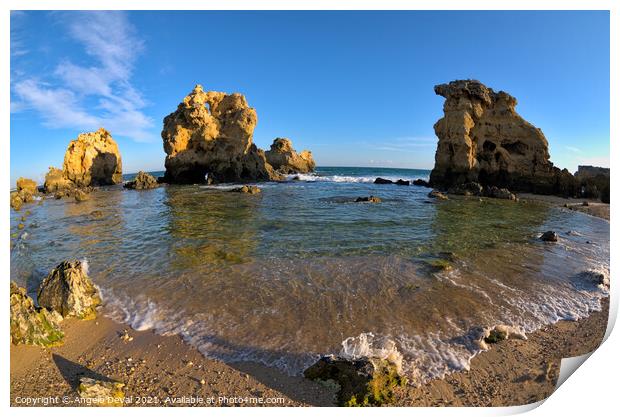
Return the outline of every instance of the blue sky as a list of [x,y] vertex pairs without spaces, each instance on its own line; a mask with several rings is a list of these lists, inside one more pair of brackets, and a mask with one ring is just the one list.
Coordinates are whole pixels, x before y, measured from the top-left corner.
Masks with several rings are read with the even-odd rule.
[[197,82],[209,90],[243,93],[260,118],[253,138],[259,147],[268,148],[274,137],[290,137],[298,150],[311,149],[319,165],[433,168],[436,140],[432,126],[442,115],[443,98],[434,94],[433,85],[456,79],[474,78],[497,90],[504,90],[517,97],[519,114],[543,130],[549,142],[552,161],[558,166],[574,171],[579,163],[609,166],[609,12],[570,11],[502,12],[458,11],[421,12],[11,12],[11,181],[22,175],[41,180],[49,165],[61,166],[66,145],[81,132],[107,127],[120,146],[125,173],[162,169],[165,156],[160,135],[163,117],[170,113]]

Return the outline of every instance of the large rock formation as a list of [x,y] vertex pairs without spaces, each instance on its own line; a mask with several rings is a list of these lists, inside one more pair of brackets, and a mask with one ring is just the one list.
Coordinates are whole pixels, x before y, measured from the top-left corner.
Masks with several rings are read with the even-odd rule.
[[10,192],[10,204],[13,209],[19,210],[24,203],[30,203],[34,201],[34,197],[38,192],[38,187],[35,181],[26,178],[20,177],[16,182],[16,191]]
[[64,334],[60,328],[59,322],[63,319],[58,313],[41,308],[35,307],[33,300],[27,294],[25,289],[17,286],[14,282],[10,282],[10,335],[12,344],[27,344],[47,347],[59,345],[63,342]]
[[205,182],[207,173],[210,181],[217,182],[236,182],[280,179],[265,159],[265,154],[252,143],[252,135],[257,122],[257,115],[255,110],[249,106],[244,96],[238,93],[228,94],[214,91],[204,92],[201,85],[197,85],[194,89],[178,106],[177,110],[164,118],[162,134],[164,149],[167,155],[165,162],[166,172],[164,180],[173,183],[198,183]]
[[515,110],[517,100],[506,92],[496,92],[476,80],[459,80],[435,86],[435,93],[446,98],[444,105],[444,117],[435,124],[434,128],[439,141],[435,157],[435,166],[431,174],[430,181],[432,186],[445,189],[458,184],[470,182],[509,188],[514,191],[526,191],[547,194],[573,195],[576,191],[575,178],[566,170],[561,170],[553,166],[549,159],[548,143],[541,130],[523,119]]
[[287,138],[276,138],[270,148],[270,150],[265,152],[265,154],[267,161],[274,169],[283,174],[300,173],[306,173],[314,171],[316,165],[311,152],[307,150],[305,150],[298,154],[293,148],[291,140]]
[[96,307],[101,304],[101,299],[98,291],[90,279],[87,274],[87,265],[83,261],[64,261],[51,271],[49,275],[44,279],[38,291],[37,299],[40,306],[48,308],[57,312],[64,317],[72,316],[82,319],[90,319],[96,317]]
[[98,131],[89,133],[81,133],[78,138],[70,142],[64,157],[63,170],[65,177],[79,187],[94,185],[108,185],[120,183],[122,180],[122,166],[121,157],[116,143],[107,130],[101,127]]

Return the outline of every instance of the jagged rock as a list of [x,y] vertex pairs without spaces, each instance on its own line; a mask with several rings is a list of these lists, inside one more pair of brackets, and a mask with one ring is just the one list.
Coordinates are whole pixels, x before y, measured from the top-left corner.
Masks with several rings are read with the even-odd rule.
[[87,274],[88,267],[85,262],[74,260],[76,261],[64,261],[51,271],[49,275],[43,280],[39,289],[37,298],[39,305],[58,312],[64,317],[72,316],[82,319],[93,319],[96,315],[96,307],[101,304],[101,300],[99,292],[90,279]]
[[219,182],[267,181],[281,178],[266,161],[265,153],[252,143],[252,135],[257,122],[256,111],[249,106],[244,96],[238,93],[228,94],[214,91],[204,92],[201,85],[197,85],[194,89],[178,106],[177,110],[164,118],[164,126],[161,134],[166,155],[165,165],[166,169],[165,181],[173,183],[203,183],[207,174],[212,181]]
[[15,191],[10,193],[10,205],[14,210],[19,211],[21,208],[24,202],[19,193],[19,192]]
[[91,404],[95,406],[123,406],[125,397],[123,389],[126,384],[116,381],[104,381],[86,377],[81,377],[79,381],[78,392],[80,397],[88,401],[88,404]]
[[507,189],[505,188],[499,188],[495,186],[486,187],[484,191],[484,195],[488,197],[500,199],[506,199],[516,201],[518,200],[516,196]]
[[139,190],[143,190],[157,188],[159,185],[156,178],[146,172],[140,171],[132,181],[127,182],[124,186],[125,188]]
[[31,194],[29,195],[34,195],[38,192],[38,188],[37,183],[33,180],[21,177],[16,181],[16,187],[18,192],[25,192]]
[[59,193],[63,195],[75,188],[75,184],[66,177],[62,170],[54,167],[50,167],[48,172],[45,177],[44,187],[45,193]]
[[413,185],[418,186],[429,187],[429,183],[427,181],[420,179],[415,179],[412,183]]
[[362,202],[379,203],[382,201],[379,197],[373,196],[369,196],[367,197],[360,197],[356,198],[355,202]]
[[375,179],[374,184],[393,184],[393,181],[379,177]]
[[352,360],[331,356],[325,356],[304,371],[304,376],[309,379],[329,384],[338,388],[337,396],[338,404],[342,406],[378,406],[391,403],[394,398],[394,391],[397,387],[406,386],[406,378],[399,375],[397,366],[386,360],[364,358],[356,360]]
[[108,131],[101,127],[98,131],[94,132],[80,134],[76,139],[70,142],[64,157],[63,170],[64,177],[73,182],[76,186],[81,187],[93,185],[108,185],[120,183],[122,180],[122,167],[121,156],[116,143]]
[[255,186],[244,186],[240,187],[236,187],[228,191],[231,192],[243,193],[252,194],[257,194],[261,193],[261,189],[259,187]]
[[435,86],[435,93],[446,98],[444,105],[444,117],[435,124],[434,128],[439,140],[435,158],[435,166],[431,173],[430,184],[441,189],[468,182],[478,182],[484,186],[491,185],[512,190],[551,194],[573,195],[576,191],[576,184],[572,175],[553,166],[549,159],[548,143],[541,130],[524,120],[515,110],[517,100],[506,92],[496,92],[476,80],[459,80]]
[[14,344],[25,344],[42,346],[47,347],[60,345],[63,342],[64,334],[60,328],[59,323],[63,318],[57,313],[43,308],[36,308],[32,299],[27,294],[25,289],[17,286],[18,285],[11,281],[10,288],[10,330],[11,342]]
[[431,190],[433,191],[429,192],[428,197],[443,200],[448,200],[448,196],[436,190]]
[[558,240],[558,236],[556,232],[552,231],[545,231],[540,237],[541,240],[547,242],[557,242]]
[[459,184],[449,188],[448,191],[449,194],[461,195],[470,196],[482,196],[484,191],[482,186],[478,183],[474,182],[468,182],[470,183]]
[[314,171],[315,165],[311,151],[305,150],[298,154],[293,148],[291,140],[287,138],[276,138],[271,145],[270,150],[265,152],[265,156],[267,161],[274,169],[283,174],[306,173]]

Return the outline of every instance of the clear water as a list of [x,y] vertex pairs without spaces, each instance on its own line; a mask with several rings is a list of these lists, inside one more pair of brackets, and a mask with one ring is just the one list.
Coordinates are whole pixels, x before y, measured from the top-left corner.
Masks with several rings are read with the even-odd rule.
[[[428,179],[429,171],[363,168],[319,168],[316,175],[300,175],[300,181],[261,184],[260,196],[225,192],[233,186],[166,186],[146,191],[124,190],[120,185],[96,190],[87,202],[51,199],[23,209],[32,211],[22,232],[17,229],[22,213],[11,212],[11,278],[31,289],[53,267],[66,258],[88,259],[91,277],[104,292],[106,314],[137,329],[151,329],[164,334],[178,334],[208,356],[228,361],[256,361],[296,374],[322,354],[335,353],[357,356],[396,350],[403,358],[403,369],[415,383],[466,367],[479,349],[473,341],[477,328],[507,323],[529,332],[561,319],[579,319],[600,308],[607,291],[589,282],[583,271],[609,271],[609,222],[579,213],[534,203],[468,198],[437,201],[427,198],[429,188],[373,184],[374,178]],[[555,244],[542,243],[537,237],[545,230],[556,230],[562,238]],[[352,203],[357,196],[377,195],[384,201],[380,204]],[[451,264],[449,270],[437,270],[430,265],[437,260]]]

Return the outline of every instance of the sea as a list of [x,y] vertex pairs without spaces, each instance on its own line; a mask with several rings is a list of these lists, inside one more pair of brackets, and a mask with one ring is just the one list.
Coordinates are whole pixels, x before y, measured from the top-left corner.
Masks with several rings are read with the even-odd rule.
[[[427,187],[373,184],[377,176],[393,180],[429,179],[429,170],[375,168],[319,167],[315,173],[288,176],[286,181],[258,184],[263,192],[253,195],[227,192],[236,185],[166,185],[146,191],[127,190],[120,185],[98,188],[87,202],[52,199],[11,212],[11,278],[35,295],[37,286],[50,270],[66,258],[86,260],[91,278],[100,289],[105,303],[102,313],[137,330],[151,330],[163,335],[179,335],[203,354],[229,363],[251,361],[297,376],[324,354],[335,354],[354,359],[361,357],[397,358],[412,385],[468,368],[472,358],[483,350],[478,342],[482,330],[501,324],[511,326],[522,336],[560,320],[579,320],[598,310],[609,291],[595,282],[599,274],[609,275],[610,222],[573,211],[536,202],[456,197],[443,201],[429,198]],[[553,229],[560,237],[557,243],[541,242],[540,234]],[[355,203],[356,197],[378,196],[382,203]],[[24,222],[21,217],[26,209],[32,212]]]

